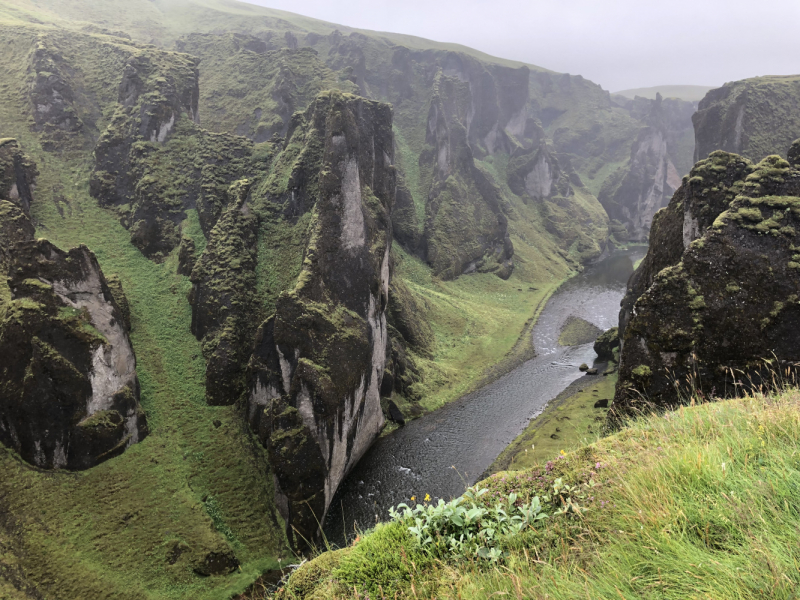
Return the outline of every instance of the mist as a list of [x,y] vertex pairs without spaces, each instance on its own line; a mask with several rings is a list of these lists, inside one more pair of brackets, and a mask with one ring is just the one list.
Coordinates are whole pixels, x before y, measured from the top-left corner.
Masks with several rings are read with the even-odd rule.
[[655,3],[630,0],[547,0],[531,1],[509,0],[406,0],[400,3],[383,0],[354,0],[344,3],[321,0],[247,0],[251,3],[292,12],[351,27],[414,35],[438,41],[462,44],[497,56],[522,61],[560,72],[579,74],[612,91],[638,87],[680,84],[718,86],[725,82],[760,75],[798,74],[800,3],[795,0],[776,0],[764,6],[738,0],[696,2],[687,0]]

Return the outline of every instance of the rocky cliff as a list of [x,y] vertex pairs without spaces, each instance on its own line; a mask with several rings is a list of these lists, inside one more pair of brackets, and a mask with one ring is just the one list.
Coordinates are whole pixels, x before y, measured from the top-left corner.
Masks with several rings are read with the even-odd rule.
[[275,474],[278,505],[287,522],[287,532],[298,546],[314,539],[339,483],[376,438],[385,423],[380,404],[380,390],[386,361],[388,338],[386,310],[389,298],[391,227],[390,215],[395,193],[395,176],[390,106],[335,92],[320,95],[304,114],[296,116],[289,131],[285,153],[297,149],[302,157],[292,169],[287,190],[274,189],[269,200],[291,211],[311,211],[311,236],[295,287],[279,296],[275,313],[259,329],[251,364],[251,387],[248,412],[251,425],[267,448]]
[[632,146],[629,160],[606,180],[598,196],[610,218],[626,226],[625,234],[629,240],[644,241],[648,237],[654,214],[667,204],[681,182],[681,177],[690,169],[689,158],[693,131],[691,119],[697,104],[676,99],[663,99],[658,93],[655,100],[640,98],[624,103],[632,114],[641,120],[642,126]]
[[122,452],[147,434],[146,418],[139,405],[139,384],[136,372],[136,360],[128,335],[129,321],[119,307],[94,255],[84,245],[65,253],[44,239],[34,241],[29,214],[36,168],[12,139],[0,142],[0,210],[3,217],[0,233],[0,264],[9,276],[7,294],[0,296],[0,440],[35,466],[51,469],[85,469]]
[[800,134],[800,76],[765,76],[727,83],[722,87],[709,91],[699,104],[698,112],[692,117],[695,129],[696,145],[694,157],[696,161],[706,158],[712,151],[721,150],[739,154],[753,161],[759,161],[768,155],[783,153]]
[[100,137],[94,152],[95,164],[90,183],[91,192],[101,205],[116,208],[123,224],[131,231],[131,242],[150,258],[161,262],[180,242],[182,224],[189,209],[197,209],[203,231],[208,234],[226,205],[227,188],[232,182],[250,172],[254,144],[245,138],[233,135],[211,133],[198,126],[198,73],[196,59],[187,55],[150,49],[134,52],[126,62],[119,87],[118,104],[110,124]]
[[33,239],[35,230],[30,219],[30,206],[33,199],[32,195],[38,171],[34,162],[22,152],[16,140],[7,138],[0,141],[0,288],[5,287],[4,282],[11,258],[11,249],[15,243]]
[[799,142],[789,152],[792,163],[773,155],[756,164],[740,156],[720,151],[697,163],[669,204],[654,218],[650,250],[629,284],[620,315],[622,345],[619,380],[612,411],[616,417],[653,406],[662,407],[678,404],[694,386],[703,397],[732,396],[751,386],[771,385],[773,374],[781,374],[800,360],[800,347],[794,332],[800,322],[800,238],[800,165],[797,160]]
[[[428,116],[425,148],[419,158],[420,166],[431,172],[422,252],[437,275],[450,278],[478,270],[495,271],[501,278],[508,279],[513,269],[513,245],[509,239],[501,194],[489,177],[476,167],[469,139],[473,106],[469,83],[439,73],[436,78]],[[494,144],[496,137],[489,136]]]

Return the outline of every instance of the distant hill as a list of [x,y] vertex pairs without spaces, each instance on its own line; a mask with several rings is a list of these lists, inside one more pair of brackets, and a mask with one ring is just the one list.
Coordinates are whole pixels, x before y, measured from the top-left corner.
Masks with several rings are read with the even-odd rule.
[[623,96],[632,99],[639,96],[649,99],[655,99],[657,93],[659,93],[665,98],[679,98],[686,101],[696,102],[701,100],[709,90],[713,89],[717,86],[677,85],[667,85],[651,87],[630,89],[614,92],[614,94]]

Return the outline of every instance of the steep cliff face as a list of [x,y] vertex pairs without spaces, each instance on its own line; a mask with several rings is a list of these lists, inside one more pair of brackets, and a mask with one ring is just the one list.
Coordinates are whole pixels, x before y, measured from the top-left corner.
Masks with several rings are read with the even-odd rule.
[[0,329],[0,355],[2,359],[0,405],[0,439],[29,462],[43,468],[85,469],[122,452],[147,434],[146,418],[139,405],[139,386],[135,368],[136,362],[123,317],[92,253],[85,246],[64,253],[45,240],[18,243],[14,248],[10,267],[12,299],[6,306]]
[[560,159],[545,140],[529,149],[518,148],[511,157],[508,168],[508,187],[527,204],[533,204],[538,210],[547,230],[559,241],[562,248],[569,251],[579,263],[596,258],[606,249],[609,232],[609,220],[603,208],[584,185],[580,177],[573,169],[567,155]]
[[102,206],[116,207],[123,223],[131,232],[131,241],[146,255],[158,261],[180,243],[180,226],[188,208],[199,208],[205,231],[210,230],[224,205],[224,191],[238,173],[232,174],[252,153],[252,143],[240,138],[207,134],[194,125],[198,119],[198,76],[196,60],[186,55],[149,50],[134,52],[127,61],[119,88],[117,109],[110,124],[99,140],[94,152],[95,164],[90,183],[91,193]]
[[697,104],[676,99],[663,100],[658,94],[655,100],[636,99],[627,104],[631,114],[640,118],[643,125],[632,147],[629,161],[610,176],[603,186],[598,197],[610,217],[625,225],[629,239],[640,241],[647,239],[654,214],[667,204],[681,182],[681,178],[689,169],[688,159],[691,155],[688,149],[692,133],[691,117]]
[[300,149],[306,167],[292,171],[288,190],[272,194],[272,202],[288,205],[306,193],[294,186],[312,177],[316,201],[306,207],[311,213],[311,237],[295,287],[279,296],[275,314],[260,327],[251,364],[250,423],[268,450],[275,474],[279,508],[286,519],[288,533],[297,546],[316,537],[318,527],[341,480],[374,441],[384,424],[379,394],[386,361],[388,337],[386,313],[389,292],[391,231],[390,215],[395,189],[390,106],[335,92],[321,94],[303,115],[294,120],[284,152]]
[[[139,393],[135,356],[128,335],[128,320],[118,306],[93,254],[83,245],[66,253],[44,240],[34,241],[29,211],[36,168],[12,140],[0,144],[0,209],[4,218],[0,230],[0,263],[9,277],[7,294],[0,296],[0,440],[32,464],[44,468],[85,469],[118,454],[147,435],[146,419],[138,403]],[[116,295],[124,297],[119,287]]]
[[703,159],[716,149],[739,154],[753,161],[758,161],[770,154],[783,153],[800,134],[800,76],[766,76],[727,83],[719,88],[712,90],[700,101],[698,111],[693,117],[696,141],[695,161]]
[[507,218],[503,211],[501,194],[489,177],[476,167],[471,146],[468,142],[472,113],[472,97],[468,83],[439,74],[435,83],[428,118],[425,149],[419,157],[419,162],[431,171],[432,179],[427,203],[424,239],[426,257],[436,274],[448,279],[477,270],[495,272],[502,278],[508,278],[513,270],[513,246],[507,233]]
[[[22,152],[16,140],[7,138],[0,140],[0,274],[5,278],[11,257],[11,249],[15,243],[33,239],[34,229],[30,219],[30,205],[33,199],[32,194],[38,172],[34,162]],[[0,279],[0,288],[5,287],[4,279]],[[0,294],[1,299],[6,294]]]
[[293,113],[305,109],[320,91],[335,88],[350,92],[358,92],[358,86],[347,79],[344,73],[335,73],[324,61],[315,49],[307,47],[286,47],[286,38],[267,41],[256,37],[238,34],[192,34],[180,40],[177,45],[179,49],[201,59],[202,72],[211,74],[210,80],[203,83],[200,90],[200,102],[204,121],[213,131],[234,133],[248,137],[257,143],[267,141],[274,135],[286,136]]
[[[694,385],[703,395],[723,397],[737,393],[744,386],[770,383],[770,368],[782,371],[800,359],[800,347],[793,332],[800,323],[800,240],[797,233],[800,222],[800,166],[772,155],[756,165],[739,156],[719,151],[697,164],[665,210],[659,211],[654,222],[649,253],[629,284],[620,315],[622,342],[620,376],[612,411],[617,416],[648,408],[674,405],[680,401],[679,390],[686,394],[689,385]],[[791,154],[796,158],[797,142]]]
[[191,273],[193,285],[189,300],[192,305],[192,333],[203,342],[203,352],[207,361],[206,374],[206,401],[212,405],[229,405],[237,401],[245,390],[245,373],[255,331],[259,322],[258,300],[256,293],[257,234],[258,220],[246,200],[251,184],[250,180],[240,180],[229,189],[229,205],[209,234],[209,243]]

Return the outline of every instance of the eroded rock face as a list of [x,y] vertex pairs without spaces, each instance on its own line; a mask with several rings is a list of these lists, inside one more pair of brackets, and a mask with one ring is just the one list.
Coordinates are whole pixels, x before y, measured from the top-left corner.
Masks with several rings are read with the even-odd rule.
[[191,273],[193,286],[189,299],[192,306],[192,333],[203,342],[203,352],[207,361],[206,374],[206,402],[211,405],[230,405],[237,401],[246,390],[245,372],[253,344],[253,338],[259,322],[256,293],[256,259],[258,219],[246,201],[252,181],[242,180],[233,185],[229,191],[229,205],[209,234],[209,243]]
[[[574,170],[567,155],[559,157],[543,138],[540,143],[527,149],[519,147],[512,155],[508,167],[508,187],[527,204],[535,205],[542,216],[546,228],[559,242],[562,248],[571,251],[579,261],[587,261],[598,257],[606,248],[609,231],[608,217],[596,198],[585,187],[582,180]],[[542,130],[536,137],[545,138]]]
[[52,43],[45,36],[41,36],[33,50],[28,70],[31,78],[30,91],[30,99],[34,123],[34,130],[41,133],[44,149],[54,150],[62,143],[84,132],[84,124],[74,105],[76,100],[69,76],[70,67],[64,62],[58,51],[51,47]]
[[[251,363],[250,423],[268,450],[275,475],[279,507],[287,522],[287,531],[295,546],[314,539],[339,483],[376,438],[385,423],[380,404],[380,390],[386,361],[388,337],[386,310],[389,292],[391,231],[390,214],[395,192],[391,107],[334,91],[320,95],[290,132],[286,147],[308,153],[291,177],[305,187],[275,194],[273,201],[286,204],[289,211],[305,205],[313,214],[311,237],[295,288],[280,295],[275,314],[260,327]],[[307,206],[305,201],[313,188],[316,202]]]
[[30,219],[30,205],[32,201],[32,192],[38,172],[36,166],[30,158],[22,152],[16,139],[2,139],[0,143],[0,272],[4,276],[8,269],[11,247],[18,242],[33,239],[34,229]]
[[434,95],[431,102],[426,135],[426,149],[420,157],[420,164],[432,163],[433,181],[428,197],[424,238],[425,254],[435,273],[443,278],[452,279],[462,274],[477,271],[494,272],[503,279],[507,279],[513,270],[513,245],[508,234],[508,221],[503,209],[503,198],[491,179],[475,165],[472,148],[468,142],[470,113],[468,112],[471,95],[468,83],[438,73],[434,88]]
[[782,154],[800,134],[800,76],[766,76],[727,83],[722,87],[712,90],[700,101],[698,110],[692,118],[694,125],[696,141],[694,160],[698,161],[705,158],[713,151],[720,150],[739,154],[753,161],[758,161],[770,154]]
[[0,439],[29,462],[43,468],[85,469],[120,453],[147,434],[146,419],[138,403],[139,391],[135,358],[124,319],[92,253],[83,246],[65,253],[45,240],[18,243],[13,250],[9,282],[14,298],[6,305],[0,333]]
[[632,147],[629,161],[607,180],[598,197],[611,218],[625,225],[627,238],[635,240],[646,240],[656,212],[666,205],[681,183],[681,177],[689,168],[682,159],[689,157],[684,148],[691,143],[692,127],[691,117],[696,107],[695,103],[672,99],[663,100],[659,94],[655,100],[639,98],[631,102],[630,111],[642,119],[643,125]]
[[675,382],[688,394],[689,383],[707,397],[725,397],[735,393],[740,385],[771,383],[772,370],[781,370],[800,361],[800,343],[796,334],[800,321],[800,167],[773,155],[756,165],[737,155],[718,151],[697,164],[667,207],[655,216],[649,253],[630,281],[620,315],[622,342],[620,376],[612,411],[616,417],[646,408],[671,406],[681,401]]
[[123,225],[130,229],[132,243],[151,259],[161,260],[181,242],[181,227],[188,209],[197,209],[202,229],[207,236],[224,209],[227,186],[248,172],[253,148],[252,142],[239,136],[209,133],[198,127],[198,60],[187,55],[150,50],[143,50],[129,59],[119,86],[118,107],[111,123],[100,138],[95,149],[95,166],[90,183],[90,191],[102,206],[117,206]]
[[126,301],[119,280],[109,286],[94,255],[84,246],[64,252],[45,240],[33,240],[34,230],[28,214],[37,170],[32,161],[23,154],[14,140],[0,141],[0,261],[4,285],[7,272],[10,300],[4,301],[0,293],[0,441],[18,452],[27,461],[41,468],[85,469],[120,453],[147,434],[146,418],[140,407],[136,360],[128,334],[130,327]]

